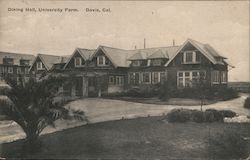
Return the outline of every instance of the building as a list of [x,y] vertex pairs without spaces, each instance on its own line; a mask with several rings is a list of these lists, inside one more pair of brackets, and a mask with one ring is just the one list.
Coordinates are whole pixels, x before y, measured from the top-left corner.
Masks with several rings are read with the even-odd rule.
[[174,88],[178,89],[188,87],[194,87],[201,77],[202,77],[207,86],[226,86],[228,81],[228,64],[225,57],[221,56],[217,51],[208,44],[204,44],[188,38],[181,46],[174,46],[164,47],[127,50],[104,46],[100,46],[96,49],[89,49],[77,48],[70,57],[64,58],[57,56],[46,56],[46,58],[39,54],[33,63],[30,70],[34,74],[40,74],[42,70],[44,73],[57,75],[58,74],[70,78],[71,83],[65,84],[61,90],[63,91],[64,95],[81,97],[82,96],[99,96],[112,93],[125,91],[131,88],[140,88],[154,86],[155,84],[167,82]]
[[0,52],[0,80],[3,80],[3,77],[8,75],[9,76],[15,79],[16,77],[17,79],[18,75],[21,75],[28,78],[29,76],[29,71],[31,64],[32,61],[34,60],[35,56],[26,54],[13,53],[7,52]]

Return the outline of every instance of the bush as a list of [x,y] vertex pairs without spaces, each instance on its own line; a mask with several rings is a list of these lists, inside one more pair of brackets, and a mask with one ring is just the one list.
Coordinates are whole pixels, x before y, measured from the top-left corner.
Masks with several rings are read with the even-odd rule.
[[214,136],[208,137],[208,151],[211,156],[212,159],[234,159],[245,158],[247,155],[247,144],[246,142],[239,133],[231,131],[224,131],[223,133],[212,135]]
[[247,97],[244,103],[244,108],[250,109],[250,97]]
[[191,112],[192,114],[191,110],[185,109],[174,109],[170,111],[167,115],[167,120],[170,122],[185,122],[190,120],[191,118]]
[[230,110],[223,110],[219,111],[214,109],[208,109],[204,112],[198,110],[180,109],[172,109],[167,115],[167,120],[170,122],[182,122],[191,121],[199,123],[206,122],[223,122],[223,121],[225,117],[229,117],[231,118],[237,115],[236,114],[236,113]]
[[191,116],[191,120],[195,122],[200,123],[204,122],[204,113],[202,111],[194,110],[193,109]]
[[223,116],[220,112],[214,109],[207,109],[204,113],[205,121],[208,122],[223,122],[224,117]]
[[222,114],[223,117],[226,117],[231,118],[236,116],[236,113],[230,110],[220,110],[219,113]]

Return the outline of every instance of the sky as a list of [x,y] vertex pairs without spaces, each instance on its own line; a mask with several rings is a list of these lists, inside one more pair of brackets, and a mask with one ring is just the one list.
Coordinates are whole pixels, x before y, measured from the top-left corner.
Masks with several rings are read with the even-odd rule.
[[[0,51],[31,54],[35,55],[39,53],[45,54],[62,55],[71,55],[76,47],[93,49],[101,45],[111,46],[112,47],[126,49],[143,48],[143,39],[146,38],[146,48],[170,46],[174,38],[176,46],[184,43],[187,38],[193,39],[203,43],[208,43],[212,46],[224,56],[227,57],[229,62],[236,67],[229,70],[229,81],[250,81],[250,70],[249,27],[250,19],[249,14],[250,6],[249,1],[174,1],[143,1],[134,2],[130,1],[64,1],[51,1],[11,0],[0,0]],[[38,8],[49,9],[63,9],[63,12],[39,12]],[[16,11],[24,8],[35,8],[36,12]],[[86,12],[86,8],[99,9],[101,12]],[[77,9],[79,12],[65,12],[64,8]],[[103,8],[110,9],[110,12],[102,12]]]

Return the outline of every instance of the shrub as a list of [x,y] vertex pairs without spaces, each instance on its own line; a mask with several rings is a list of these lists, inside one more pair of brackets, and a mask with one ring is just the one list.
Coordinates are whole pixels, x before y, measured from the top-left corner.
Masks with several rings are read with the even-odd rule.
[[232,88],[223,87],[219,87],[217,91],[217,98],[223,100],[227,100],[231,99],[239,97],[238,96],[238,92]]
[[167,115],[167,120],[170,122],[185,122],[190,120],[191,118],[191,112],[192,114],[191,110],[185,109],[174,109],[170,111]]
[[211,156],[213,156],[212,159],[234,159],[245,158],[247,155],[247,144],[246,142],[239,133],[231,131],[224,131],[223,133],[217,134],[212,135],[214,136],[208,137],[208,151]]
[[219,113],[222,114],[223,117],[226,117],[231,118],[236,116],[236,113],[230,110],[220,110]]
[[250,109],[250,97],[247,97],[244,103],[244,108],[246,108]]
[[201,111],[196,110],[192,110],[191,120],[195,122],[200,123],[204,122],[204,113]]
[[214,109],[207,109],[204,113],[205,121],[208,122],[223,122],[224,117],[223,116],[220,112]]

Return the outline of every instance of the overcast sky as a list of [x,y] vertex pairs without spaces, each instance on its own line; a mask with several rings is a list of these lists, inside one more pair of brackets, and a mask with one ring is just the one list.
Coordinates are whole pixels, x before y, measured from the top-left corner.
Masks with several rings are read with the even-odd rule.
[[[40,2],[23,0],[17,1],[8,1],[2,0],[0,3],[0,51],[34,54],[41,53],[46,54],[67,55],[72,54],[76,47],[87,48],[96,48],[100,45],[104,45],[126,49],[133,49],[135,45],[139,48],[143,48],[143,39],[146,38],[146,47],[160,47],[172,45],[172,40],[175,39],[176,45],[181,45],[188,38],[194,39],[203,43],[209,43],[230,61],[236,68],[229,71],[229,80],[234,81],[250,81],[249,30],[249,1],[223,1],[217,2],[213,1],[205,2],[186,2],[182,1],[178,2],[164,2],[160,1],[156,2],[133,2],[129,1],[119,2],[110,2],[68,1],[44,1]],[[74,13],[62,12],[30,12],[8,11],[8,8],[28,8],[62,8],[71,8],[78,9],[79,12]],[[90,13],[85,11],[86,8],[97,8],[101,10],[104,8],[110,8],[112,12],[98,12]]]

